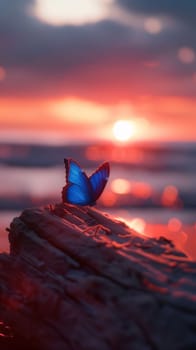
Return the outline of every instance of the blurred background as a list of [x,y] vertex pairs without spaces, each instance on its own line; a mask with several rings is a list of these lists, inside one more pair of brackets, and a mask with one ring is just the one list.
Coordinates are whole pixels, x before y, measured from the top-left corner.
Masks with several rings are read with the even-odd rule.
[[184,249],[191,258],[196,258],[196,62],[195,20],[196,0],[150,0],[5,0],[0,0],[0,251],[8,250],[7,233],[5,229],[14,216],[18,216],[22,209],[61,201],[61,190],[65,183],[64,157],[73,157],[89,174],[101,163],[106,160],[111,162],[111,176],[104,192],[98,201],[97,207],[123,220],[142,234],[156,237],[163,236],[174,239],[178,247]]

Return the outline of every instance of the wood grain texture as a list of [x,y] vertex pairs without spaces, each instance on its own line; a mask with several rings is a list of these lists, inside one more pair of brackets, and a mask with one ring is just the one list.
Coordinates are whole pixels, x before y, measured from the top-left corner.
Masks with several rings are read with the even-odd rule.
[[158,239],[144,238],[121,222],[91,207],[81,207],[63,204],[42,208],[28,209],[12,221],[9,229],[10,255],[0,254],[0,316],[2,321],[11,328],[15,338],[22,339],[37,349],[50,350],[111,350],[135,350],[146,349],[161,350],[196,349],[196,263],[189,261],[183,253],[177,250],[172,242],[162,237]]

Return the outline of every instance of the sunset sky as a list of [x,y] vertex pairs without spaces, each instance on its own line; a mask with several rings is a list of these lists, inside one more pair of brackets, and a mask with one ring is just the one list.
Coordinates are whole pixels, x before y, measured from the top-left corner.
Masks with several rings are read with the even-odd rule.
[[129,121],[130,130],[127,139],[140,140],[196,140],[196,42],[195,37],[196,23],[195,19],[196,9],[196,0],[191,0],[54,0],[0,0],[0,140],[43,140],[49,137],[51,141],[82,140],[90,138],[105,139],[121,139],[129,124],[124,124],[124,131],[115,131],[119,120]]

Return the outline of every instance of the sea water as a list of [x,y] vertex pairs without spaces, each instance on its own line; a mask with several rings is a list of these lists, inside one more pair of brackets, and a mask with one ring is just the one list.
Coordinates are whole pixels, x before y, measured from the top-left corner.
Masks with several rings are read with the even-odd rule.
[[87,173],[91,174],[102,161],[108,160],[111,164],[111,174],[105,190],[97,204],[98,208],[124,221],[143,235],[149,235],[157,237],[161,235],[175,240],[179,248],[185,249],[191,258],[196,258],[196,143],[177,143],[165,143],[122,146],[104,145],[63,145],[59,147],[42,145],[0,144],[0,250],[7,250],[9,246],[6,228],[14,216],[18,215],[24,208],[33,207],[50,203],[61,203],[61,191],[65,183],[65,172],[63,158],[71,157],[78,161]]

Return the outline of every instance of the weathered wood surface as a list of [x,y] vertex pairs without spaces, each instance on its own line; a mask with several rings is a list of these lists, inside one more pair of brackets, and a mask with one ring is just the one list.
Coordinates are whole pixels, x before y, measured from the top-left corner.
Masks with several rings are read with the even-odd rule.
[[196,349],[196,263],[189,261],[183,253],[175,249],[173,243],[164,238],[156,239],[145,239],[122,223],[90,207],[79,207],[68,205],[58,205],[25,210],[20,217],[13,220],[9,229],[10,255],[0,254],[0,319],[12,329],[15,339],[19,338],[38,349],[49,350],[114,350],[138,350],[142,349],[165,350],[190,350]]

